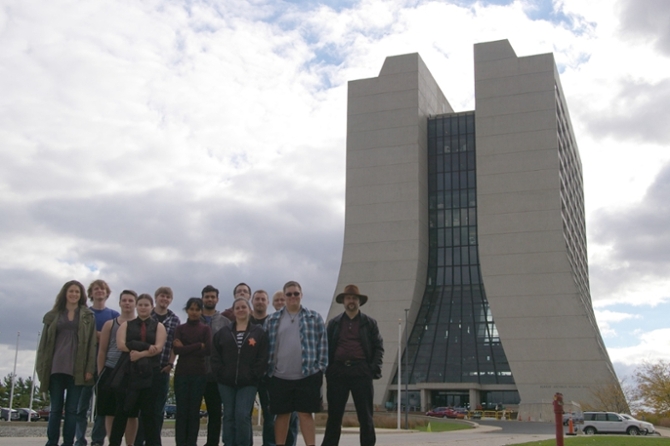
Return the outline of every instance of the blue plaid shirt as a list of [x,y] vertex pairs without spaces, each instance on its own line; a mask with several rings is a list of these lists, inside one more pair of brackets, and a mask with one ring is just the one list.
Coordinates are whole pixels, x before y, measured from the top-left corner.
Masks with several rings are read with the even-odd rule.
[[[174,339],[175,330],[180,324],[180,320],[177,315],[168,309],[167,311],[167,315],[164,321],[162,322],[166,329],[167,335],[166,341],[160,357],[160,361],[161,369],[170,363],[170,356]],[[158,316],[153,309],[152,312],[151,317],[158,322]]]
[[[320,314],[314,311],[305,308],[301,306],[299,320],[299,324],[302,355],[302,373],[303,377],[310,376],[319,372],[325,372],[328,365],[328,344],[325,324]],[[276,343],[280,319],[286,307],[267,317],[264,327],[268,334],[269,350],[268,376],[272,376],[274,372]]]

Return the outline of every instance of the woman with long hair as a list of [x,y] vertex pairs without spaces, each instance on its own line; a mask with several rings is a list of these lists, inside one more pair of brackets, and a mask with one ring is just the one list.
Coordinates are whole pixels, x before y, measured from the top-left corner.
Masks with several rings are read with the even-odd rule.
[[184,309],[187,313],[188,318],[186,323],[178,326],[175,331],[173,350],[179,357],[174,376],[174,387],[176,402],[175,442],[177,446],[196,446],[197,439],[200,423],[199,411],[206,384],[207,372],[205,357],[210,355],[212,334],[210,327],[201,321],[203,302],[201,298],[193,297],[188,300]]
[[[111,378],[115,367],[123,352],[118,349],[116,336],[121,325],[136,318],[135,311],[136,307],[137,293],[131,290],[123,290],[120,295],[119,304],[121,312],[119,316],[108,321],[103,325],[100,336],[97,363],[97,368],[99,375],[97,386],[97,396],[96,401],[97,415],[105,418],[105,429],[107,433],[111,433],[114,416],[116,412],[116,391],[111,388]],[[129,418],[125,431],[126,445],[133,445],[138,427],[138,418]]]
[[47,431],[48,441],[46,446],[58,446],[63,409],[65,409],[65,416],[63,426],[63,446],[73,446],[76,427],[76,415],[79,399],[84,386],[92,386],[95,369],[96,342],[96,330],[94,314],[86,307],[86,291],[82,284],[74,279],[64,284],[57,296],[54,306],[43,318],[44,325],[36,359],[36,369],[42,389],[48,389],[51,405]]
[[144,429],[145,441],[146,446],[160,446],[160,433],[153,414],[153,409],[158,396],[153,389],[152,382],[159,378],[160,368],[159,356],[165,343],[167,336],[165,326],[151,318],[151,313],[154,305],[152,297],[148,294],[141,294],[137,299],[136,307],[138,318],[122,323],[118,329],[116,338],[117,348],[124,353],[118,360],[112,380],[112,387],[117,389],[117,406],[109,439],[110,446],[120,446],[123,435],[125,431],[128,418],[137,417],[140,413]]
[[251,415],[258,385],[267,370],[268,356],[268,346],[267,335],[261,326],[252,324],[250,320],[251,310],[249,302],[244,298],[238,298],[234,301],[233,310],[235,320],[231,326],[224,327],[214,335],[213,344],[214,348],[211,359],[212,370],[216,377],[219,384],[219,389],[224,407],[223,426],[223,438],[225,446],[250,446],[252,442],[252,430]]

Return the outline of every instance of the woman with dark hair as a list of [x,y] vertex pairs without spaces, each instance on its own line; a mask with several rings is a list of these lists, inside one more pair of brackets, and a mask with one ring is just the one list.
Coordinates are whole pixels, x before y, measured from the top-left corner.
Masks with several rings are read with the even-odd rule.
[[175,331],[173,346],[174,352],[179,356],[174,377],[174,388],[176,400],[175,441],[177,446],[196,446],[200,422],[199,411],[206,384],[207,372],[205,357],[210,355],[212,334],[210,327],[201,321],[203,302],[201,298],[193,297],[188,300],[184,309],[187,313],[188,318],[186,323],[178,326]]
[[43,321],[44,325],[36,359],[36,369],[42,389],[48,389],[51,403],[47,431],[48,441],[46,446],[58,446],[62,413],[65,408],[65,416],[63,426],[63,446],[73,446],[76,427],[76,415],[79,398],[84,387],[93,385],[93,375],[95,370],[96,350],[96,331],[94,315],[86,306],[86,290],[80,282],[73,280],[64,284],[57,296],[53,309],[44,315]]
[[222,327],[214,336],[211,362],[212,370],[216,377],[219,384],[219,389],[224,407],[223,427],[224,445],[229,446],[250,446],[252,442],[252,430],[251,415],[258,385],[267,370],[268,358],[268,346],[267,335],[261,326],[252,324],[250,320],[251,310],[249,302],[244,298],[239,298],[234,301],[233,308],[235,320],[231,326]]
[[137,318],[122,323],[117,330],[116,341],[118,350],[125,353],[118,359],[110,385],[118,390],[116,395],[117,401],[117,406],[109,439],[110,446],[120,446],[125,431],[128,418],[136,417],[140,414],[144,429],[145,441],[146,446],[160,446],[160,433],[153,415],[153,409],[158,396],[153,389],[152,384],[159,377],[160,369],[159,357],[167,337],[165,326],[151,318],[153,306],[153,298],[148,294],[141,294],[137,299],[136,304]]

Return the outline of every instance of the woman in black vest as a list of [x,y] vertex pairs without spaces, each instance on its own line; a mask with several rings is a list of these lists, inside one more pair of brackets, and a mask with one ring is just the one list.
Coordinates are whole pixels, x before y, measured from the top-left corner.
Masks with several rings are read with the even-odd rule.
[[153,298],[147,294],[143,294],[138,297],[136,307],[138,318],[121,324],[117,332],[117,348],[121,351],[126,352],[119,360],[115,369],[115,375],[112,386],[118,389],[117,398],[117,410],[115,415],[109,440],[110,446],[120,446],[128,418],[135,417],[140,413],[144,429],[146,446],[155,446],[160,445],[160,435],[153,416],[153,409],[157,396],[152,391],[152,380],[157,377],[160,372],[159,356],[162,350],[167,337],[165,326],[151,318],[151,312],[153,308]]

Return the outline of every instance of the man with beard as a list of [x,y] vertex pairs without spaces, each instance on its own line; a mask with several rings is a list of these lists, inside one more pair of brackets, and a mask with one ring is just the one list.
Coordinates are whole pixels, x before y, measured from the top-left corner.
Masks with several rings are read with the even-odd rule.
[[[268,387],[267,386],[267,377],[264,377],[259,384],[257,389],[260,402],[263,419],[263,446],[275,446],[274,431],[274,417],[270,411]],[[268,296],[267,292],[263,290],[258,290],[253,293],[251,300],[252,308],[253,309],[250,321],[253,324],[262,326],[267,318]]]
[[[207,381],[204,394],[204,398],[208,414],[207,431],[207,441],[205,446],[218,446],[219,442],[222,437],[222,403],[216,379],[211,369],[210,358],[209,356],[205,358],[207,370]],[[225,317],[215,309],[219,299],[219,290],[211,285],[208,285],[202,289],[201,295],[204,306],[201,319],[204,324],[208,325],[211,329],[212,336],[222,328],[231,324],[230,320]]]
[[286,297],[286,307],[268,317],[265,324],[269,342],[269,360],[268,375],[270,379],[270,404],[272,412],[276,415],[275,424],[275,437],[277,446],[284,446],[290,419],[292,412],[298,412],[303,437],[306,446],[315,446],[315,427],[313,413],[320,412],[322,403],[321,390],[324,372],[328,364],[328,346],[325,325],[319,313],[301,306],[303,296],[300,284],[294,281],[288,281],[284,286],[283,290]]
[[380,379],[383,354],[383,343],[376,320],[360,312],[360,307],[367,302],[368,297],[360,293],[357,285],[347,285],[342,293],[336,297],[336,302],[344,305],[346,311],[330,320],[327,327],[329,351],[328,367],[326,372],[327,384],[328,418],[322,446],[335,446],[339,444],[344,411],[350,393],[352,394],[360,427],[360,445],[365,446],[375,446],[376,438],[373,419],[373,379]]

